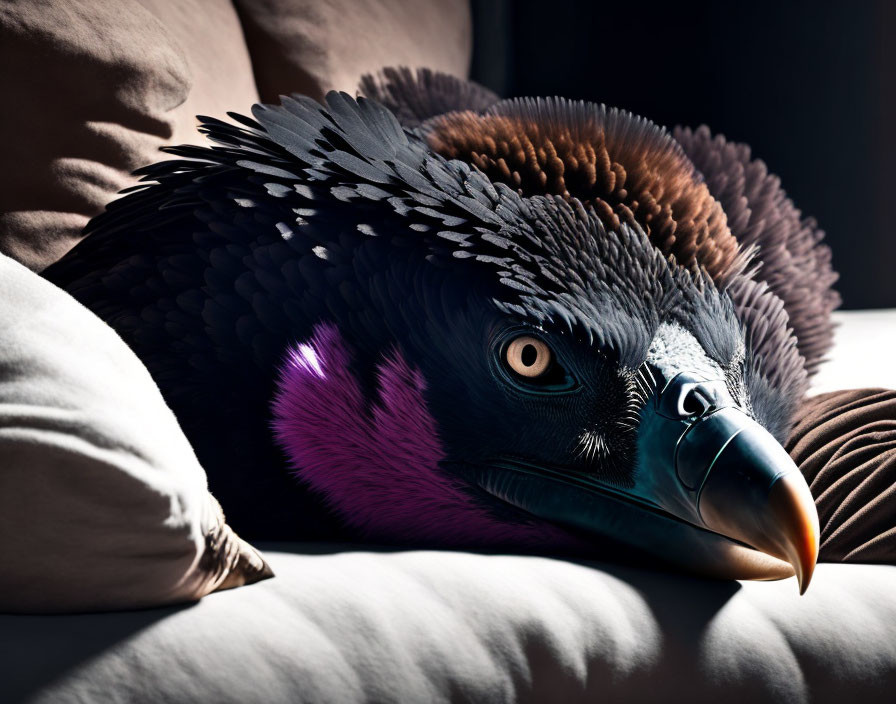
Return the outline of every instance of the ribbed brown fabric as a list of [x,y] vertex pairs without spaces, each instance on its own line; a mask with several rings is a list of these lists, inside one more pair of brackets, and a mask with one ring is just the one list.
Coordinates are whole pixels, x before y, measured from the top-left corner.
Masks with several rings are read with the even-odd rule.
[[835,562],[896,563],[896,391],[881,389],[854,389],[823,394],[807,400],[797,414],[796,424],[787,443],[788,450],[808,481],[818,509],[821,529],[820,561]]

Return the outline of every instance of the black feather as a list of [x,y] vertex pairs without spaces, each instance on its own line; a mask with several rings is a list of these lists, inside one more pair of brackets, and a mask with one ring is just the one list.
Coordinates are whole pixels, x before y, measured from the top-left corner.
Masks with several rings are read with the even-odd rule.
[[[800,356],[770,356],[766,349],[796,349],[780,300],[751,273],[736,271],[722,284],[700,269],[685,269],[657,248],[638,222],[609,230],[593,210],[574,198],[524,195],[466,163],[434,153],[423,131],[406,131],[392,113],[377,102],[331,92],[323,106],[300,96],[283,98],[280,106],[255,106],[252,118],[230,115],[239,125],[201,117],[201,129],[218,148],[183,146],[165,150],[177,158],[141,169],[142,183],[88,224],[85,240],[45,273],[112,325],[145,361],[200,457],[232,524],[249,538],[306,539],[340,534],[326,510],[289,478],[283,458],[271,442],[269,423],[276,368],[287,344],[307,338],[319,320],[335,321],[357,347],[359,375],[372,374],[369,361],[398,344],[419,352],[418,364],[447,365],[459,309],[470,326],[496,315],[556,330],[595,347],[627,370],[641,365],[661,321],[679,321],[720,365],[731,366],[739,358],[742,326],[748,330],[748,374],[756,410],[778,434],[788,426],[788,410],[806,378]],[[429,101],[411,101],[403,114],[423,119],[439,106],[484,108],[494,101],[484,92],[422,73],[422,80],[451,88]],[[440,412],[453,419],[463,384],[435,379],[429,392]],[[629,127],[637,140],[666,140],[648,122],[633,120]],[[409,98],[408,74],[400,73],[382,91]],[[550,110],[579,115],[589,106],[556,101]],[[469,338],[470,355],[482,350]]]

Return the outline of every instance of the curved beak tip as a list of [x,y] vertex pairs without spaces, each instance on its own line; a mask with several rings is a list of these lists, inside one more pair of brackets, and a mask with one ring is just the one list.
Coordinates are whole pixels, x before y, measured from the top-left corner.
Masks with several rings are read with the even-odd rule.
[[799,472],[793,472],[779,478],[772,486],[769,492],[768,501],[770,516],[777,526],[776,535],[769,536],[782,555],[793,567],[801,595],[806,592],[814,572],[819,550],[819,525],[816,507],[806,482]]
[[801,473],[794,467],[792,471],[782,475],[774,481],[767,492],[751,494],[751,499],[727,493],[731,486],[724,483],[706,486],[700,503],[705,523],[711,530],[739,541],[757,550],[790,565],[797,580],[800,594],[805,594],[813,575],[819,551],[819,525],[816,507],[808,486]]

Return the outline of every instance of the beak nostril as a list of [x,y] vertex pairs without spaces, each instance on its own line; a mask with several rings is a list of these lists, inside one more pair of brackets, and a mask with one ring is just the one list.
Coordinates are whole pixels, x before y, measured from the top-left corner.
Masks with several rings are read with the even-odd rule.
[[713,404],[711,399],[705,394],[699,386],[693,386],[682,396],[679,409],[683,417],[698,416],[711,408]]
[[728,405],[733,405],[732,400],[728,394],[722,379],[707,379],[685,372],[679,372],[671,379],[665,383],[657,398],[657,411],[662,416],[673,420],[689,421],[706,415]]

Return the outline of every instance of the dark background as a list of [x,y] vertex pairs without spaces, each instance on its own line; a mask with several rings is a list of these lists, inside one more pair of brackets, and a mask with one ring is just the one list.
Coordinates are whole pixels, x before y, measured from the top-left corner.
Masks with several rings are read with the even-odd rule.
[[896,207],[896,4],[887,0],[792,2],[589,2],[565,0],[474,0],[475,45],[472,76],[505,96],[554,95],[591,100],[622,107],[667,126],[707,124],[730,139],[750,143],[754,156],[764,160],[802,211],[817,218],[832,248],[845,308],[896,307],[896,232],[890,212]]

